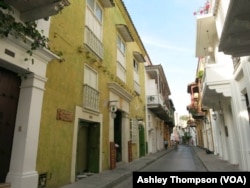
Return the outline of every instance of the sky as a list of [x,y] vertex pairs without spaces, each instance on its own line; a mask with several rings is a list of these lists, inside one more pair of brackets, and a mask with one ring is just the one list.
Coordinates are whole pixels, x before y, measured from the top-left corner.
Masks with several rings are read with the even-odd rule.
[[183,115],[188,115],[187,106],[191,103],[190,94],[187,93],[187,85],[195,81],[195,77],[198,60],[195,56],[196,40],[196,18],[193,13],[198,10],[205,4],[206,0],[123,0],[126,7],[151,61],[153,65],[162,65],[171,93],[170,98],[172,99],[174,106],[179,117]]

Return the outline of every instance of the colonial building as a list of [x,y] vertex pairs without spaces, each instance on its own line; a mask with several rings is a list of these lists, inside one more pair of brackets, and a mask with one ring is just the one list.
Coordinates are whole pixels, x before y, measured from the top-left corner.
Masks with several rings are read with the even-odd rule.
[[[63,12],[63,7],[70,4],[67,0],[55,2],[51,0],[42,1],[18,1],[11,0],[7,1],[1,1],[0,6],[1,23],[0,34],[0,91],[0,123],[0,183],[8,182],[12,188],[38,187],[37,156],[40,130],[42,109],[43,105],[43,99],[45,91],[45,86],[47,79],[46,72],[49,62],[54,59],[60,59],[56,54],[43,47],[43,41],[48,35],[49,22],[42,19],[56,14],[61,11]],[[28,21],[36,21],[37,26],[37,30],[30,24],[25,26],[21,23]],[[44,30],[44,38],[38,34],[41,29]],[[46,156],[47,152],[42,154]]]
[[62,62],[56,61],[49,64],[47,72],[48,79],[44,98],[37,164],[37,169],[41,177],[47,176],[47,185],[53,187],[58,186],[79,180],[81,178],[94,173],[98,173],[104,170],[116,168],[116,164],[120,162],[129,162],[146,154],[145,125],[146,114],[145,109],[145,79],[144,58],[147,54],[128,13],[122,1],[88,0],[90,1],[75,1],[59,15],[51,18],[49,43],[51,51],[60,51],[62,55]]
[[229,1],[209,0],[201,14],[196,15],[197,20],[196,57],[204,59],[204,75],[202,79],[200,95],[201,105],[209,109],[205,119],[212,124],[210,133],[214,136],[205,144],[207,138],[203,136],[204,146],[210,150],[210,142],[213,141],[213,152],[218,155],[224,160],[226,160],[232,164],[239,165],[240,170],[249,170],[250,166],[249,145],[250,141],[249,132],[250,134],[249,119],[249,69],[249,40],[247,40],[249,29],[247,20],[245,17],[249,12],[247,8],[250,1],[237,1],[233,0]]
[[[65,9],[59,14],[49,18],[49,16],[56,14],[54,10],[60,11],[64,5],[69,5],[67,1],[55,3],[51,1],[41,1],[41,6],[37,7],[36,12],[27,10],[35,5],[20,1],[20,4],[16,4],[12,1],[7,1],[17,9],[17,19],[24,21],[38,20],[38,29],[44,31],[45,36],[49,38],[48,47],[53,53],[46,49],[39,48],[33,51],[32,57],[25,61],[29,44],[10,36],[1,39],[1,79],[6,80],[0,88],[6,88],[3,93],[6,97],[1,100],[8,104],[10,99],[13,103],[11,111],[2,110],[7,124],[11,123],[7,145],[5,139],[1,141],[1,146],[5,144],[8,155],[4,156],[6,165],[1,171],[1,182],[9,182],[12,187],[24,188],[41,186],[56,187],[75,181],[87,174],[97,173],[107,169],[116,168],[116,162],[128,162],[146,154],[145,123],[146,119],[145,104],[145,79],[144,58],[147,54],[129,15],[122,1],[96,0],[74,1]],[[8,90],[7,83],[12,86],[12,90]],[[10,112],[13,117],[7,117]],[[13,122],[7,122],[10,118]],[[12,80],[11,85],[8,80]]]
[[[130,162],[147,154],[149,150],[153,152],[163,149],[163,140],[169,137],[169,133],[174,124],[174,104],[169,97],[170,91],[163,69],[160,65],[146,67],[145,62],[150,59],[122,0],[102,0],[70,1],[64,0],[60,1],[44,0],[33,2],[9,0],[4,2],[15,10],[13,16],[17,22],[24,25],[24,21],[35,21],[36,25],[29,25],[31,37],[22,34],[26,26],[21,27],[22,32],[12,32],[7,35],[5,27],[0,29],[2,38],[0,40],[0,80],[1,97],[0,116],[1,120],[0,153],[0,183],[12,188],[43,187],[57,187],[77,181],[82,178],[106,170],[116,168],[117,164]],[[11,20],[5,6],[1,5],[0,14]],[[147,82],[145,77],[147,71],[150,87],[154,87],[151,94],[145,89]]]
[[175,110],[174,106],[170,97],[171,92],[163,69],[161,65],[156,65],[148,64],[145,66],[146,70],[146,86],[147,108],[148,128],[147,132],[148,138],[148,152],[153,153],[160,150],[164,148],[164,140],[167,140],[170,144],[170,134],[175,124],[174,118],[175,118],[174,114]]

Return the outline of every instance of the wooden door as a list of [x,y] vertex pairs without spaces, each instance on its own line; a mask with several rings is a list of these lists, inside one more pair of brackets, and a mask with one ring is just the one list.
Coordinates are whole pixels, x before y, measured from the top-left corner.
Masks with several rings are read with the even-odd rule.
[[0,182],[5,182],[5,179],[7,174],[9,170],[9,166],[10,162],[12,146],[14,132],[17,107],[20,88],[21,80],[17,75],[17,74],[2,68],[0,68]]

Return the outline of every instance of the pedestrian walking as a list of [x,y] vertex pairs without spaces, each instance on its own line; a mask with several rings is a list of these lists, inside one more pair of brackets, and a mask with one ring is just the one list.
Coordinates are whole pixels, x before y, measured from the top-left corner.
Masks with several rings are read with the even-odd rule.
[[166,140],[164,140],[164,146],[166,150],[168,147],[168,141]]
[[174,133],[171,133],[170,139],[171,141],[171,146],[174,146],[174,139],[175,141]]

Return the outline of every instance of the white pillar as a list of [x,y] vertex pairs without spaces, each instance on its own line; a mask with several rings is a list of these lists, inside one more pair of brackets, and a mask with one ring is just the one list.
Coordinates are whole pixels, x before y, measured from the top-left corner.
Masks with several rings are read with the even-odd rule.
[[30,74],[23,78],[20,91],[19,102],[17,112],[15,128],[11,158],[10,167],[6,180],[6,182],[11,182],[11,188],[20,188],[37,187],[38,183],[38,174],[36,170],[37,151],[38,147],[39,134],[41,114],[44,90],[44,85],[47,79],[33,74]]
[[130,138],[130,126],[129,115],[125,112],[123,112],[122,115],[122,161],[127,162],[129,162],[128,157],[128,142]]

